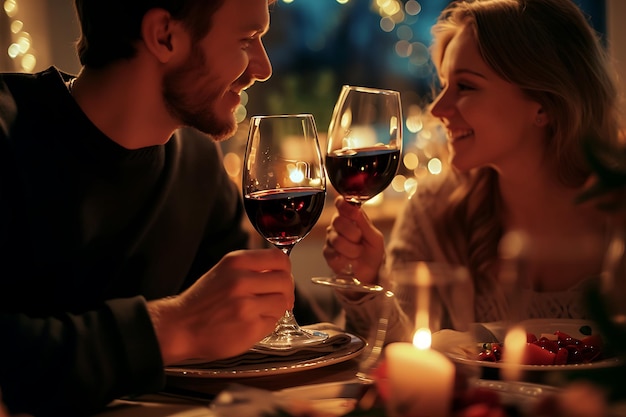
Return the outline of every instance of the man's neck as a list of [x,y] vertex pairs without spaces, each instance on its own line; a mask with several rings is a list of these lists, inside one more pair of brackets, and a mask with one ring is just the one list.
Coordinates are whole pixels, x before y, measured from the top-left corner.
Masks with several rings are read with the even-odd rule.
[[139,67],[137,62],[133,60],[110,65],[105,69],[84,68],[73,83],[71,93],[78,104],[93,124],[112,140],[127,149],[136,149],[163,144],[167,142],[178,125],[166,109],[161,93],[161,79],[158,69],[145,65]]

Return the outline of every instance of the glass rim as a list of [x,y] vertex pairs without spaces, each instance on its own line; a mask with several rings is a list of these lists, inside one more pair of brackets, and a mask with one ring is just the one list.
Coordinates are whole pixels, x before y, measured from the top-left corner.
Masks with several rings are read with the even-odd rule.
[[341,88],[345,90],[350,90],[363,92],[374,93],[379,93],[393,95],[398,95],[401,93],[396,90],[379,88],[375,87],[357,86],[353,85],[345,84]]
[[295,113],[293,114],[276,114],[260,115],[256,115],[250,116],[250,119],[258,119],[279,118],[306,118],[310,117],[312,118],[314,117],[312,113]]

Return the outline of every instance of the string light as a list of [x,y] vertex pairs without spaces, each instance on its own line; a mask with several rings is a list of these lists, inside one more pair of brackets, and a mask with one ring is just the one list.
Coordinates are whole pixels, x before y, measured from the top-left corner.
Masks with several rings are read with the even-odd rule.
[[[404,144],[403,154],[397,174],[386,191],[379,194],[364,204],[371,206],[380,206],[386,197],[397,198],[411,198],[417,190],[421,180],[428,176],[440,175],[449,169],[448,153],[445,134],[439,122],[418,105],[414,104],[407,107],[405,123],[405,133],[408,139]],[[420,71],[427,71],[430,63],[430,55],[428,47],[417,39],[421,36],[416,28],[417,17],[422,11],[421,0],[371,0],[371,10],[380,16],[379,25],[381,31],[392,34],[397,38],[392,48],[398,58],[405,60],[412,74],[419,75]],[[241,168],[241,158],[237,152],[227,152],[224,161],[228,174],[235,183],[240,182]],[[240,105],[235,113],[237,123],[247,122],[247,96],[244,91]],[[353,0],[334,0],[341,5],[348,5]],[[297,3],[297,0],[277,0],[285,4]]]
[[[336,0],[336,2],[343,5],[349,3],[350,0]],[[294,2],[294,0],[282,0],[283,3],[289,4]]]
[[22,20],[19,20],[19,7],[18,0],[5,0],[3,6],[3,10],[7,17],[10,23],[11,43],[6,50],[9,57],[14,63],[14,69],[26,72],[31,72],[35,67],[37,62],[36,53],[32,45],[32,39],[30,34],[24,30],[24,24]]

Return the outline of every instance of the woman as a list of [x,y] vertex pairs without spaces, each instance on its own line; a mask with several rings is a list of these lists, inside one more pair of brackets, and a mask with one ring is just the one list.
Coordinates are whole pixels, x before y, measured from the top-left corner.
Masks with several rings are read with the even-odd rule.
[[[511,232],[521,232],[527,245],[523,251],[529,299],[524,316],[585,318],[581,295],[586,283],[600,272],[606,229],[604,216],[592,207],[572,203],[591,174],[582,150],[582,141],[591,138],[616,139],[618,134],[617,90],[605,51],[584,16],[571,0],[479,0],[453,2],[442,13],[433,30],[432,58],[438,72],[441,89],[429,110],[446,128],[452,168],[448,174],[423,181],[394,226],[388,251],[387,268],[409,261],[431,261],[465,265],[471,274],[471,288],[462,293],[464,302],[474,306],[473,317],[455,317],[452,299],[444,296],[439,300],[446,314],[439,326],[457,328],[469,321],[489,322],[506,318],[506,292],[501,282],[500,241]],[[360,210],[339,199],[335,202],[338,212],[328,230],[324,256],[333,270],[338,272],[349,262],[362,282],[385,281],[378,271],[383,269],[383,237]],[[356,332],[364,333],[375,318],[377,309],[365,307],[379,299],[375,296],[343,292],[338,295],[346,310],[347,321]],[[393,318],[388,339],[408,339],[413,329],[411,323]],[[562,242],[589,242],[593,251],[583,250],[577,244],[555,255]],[[575,249],[580,252],[569,258]]]

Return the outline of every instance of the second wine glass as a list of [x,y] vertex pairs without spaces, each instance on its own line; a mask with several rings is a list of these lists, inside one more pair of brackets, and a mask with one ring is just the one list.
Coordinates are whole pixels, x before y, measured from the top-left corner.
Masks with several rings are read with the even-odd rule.
[[[328,131],[328,142],[325,162],[328,177],[337,192],[350,203],[360,207],[364,203],[386,189],[393,179],[396,173],[402,149],[402,111],[399,91],[344,85],[334,108]],[[353,272],[352,265],[348,265],[342,273],[334,277],[312,277],[314,283],[362,292],[383,291],[380,285],[362,283]]]
[[[326,179],[314,119],[311,114],[254,116],[251,119],[244,163],[242,182],[244,206],[252,225],[267,241],[289,255],[293,247],[309,233],[321,215],[325,201],[326,189]],[[326,333],[300,328],[291,311],[286,311],[273,332],[258,343],[257,347],[273,349],[289,349],[303,345],[321,342],[329,337]]]

